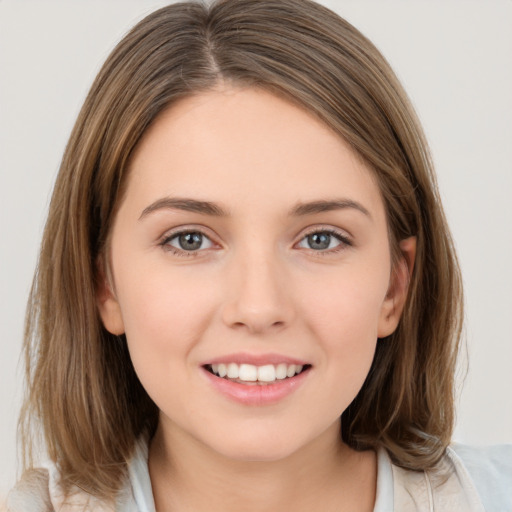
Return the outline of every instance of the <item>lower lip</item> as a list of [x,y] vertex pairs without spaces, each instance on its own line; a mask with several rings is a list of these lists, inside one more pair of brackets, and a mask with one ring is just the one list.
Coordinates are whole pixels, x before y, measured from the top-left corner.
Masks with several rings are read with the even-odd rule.
[[254,405],[259,406],[275,404],[291,394],[305,381],[310,372],[311,368],[308,368],[292,378],[288,378],[281,380],[277,380],[272,383],[266,384],[241,384],[215,375],[203,367],[203,370],[213,387],[223,395],[232,400],[245,405]]

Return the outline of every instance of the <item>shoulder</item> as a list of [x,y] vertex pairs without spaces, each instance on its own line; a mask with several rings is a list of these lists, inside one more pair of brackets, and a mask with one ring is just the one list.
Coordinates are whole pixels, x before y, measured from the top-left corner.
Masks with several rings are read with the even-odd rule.
[[134,454],[128,464],[128,475],[114,502],[105,502],[75,486],[68,495],[64,494],[60,485],[61,475],[56,465],[50,461],[38,468],[27,471],[8,495],[6,504],[7,512],[130,512],[154,512],[154,505],[147,462],[148,456],[148,443],[147,436],[142,436],[135,444]]
[[453,461],[460,472],[466,472],[473,484],[486,510],[512,510],[512,445],[498,445],[486,447],[476,447],[458,444],[453,444],[448,450],[447,454]]
[[35,512],[53,512],[54,508],[51,502],[49,487],[49,475],[47,469],[34,469],[25,473],[22,478],[18,483],[10,492],[7,499],[7,512],[21,512],[29,510]]
[[126,490],[122,490],[120,494],[124,508],[102,501],[77,487],[73,488],[67,496],[63,493],[59,484],[60,475],[54,464],[48,464],[43,467],[26,471],[20,480],[7,496],[6,508],[7,512],[75,512],[79,510],[83,512],[112,512],[116,511],[129,512],[133,510],[126,498]]
[[392,465],[394,504],[394,509],[412,511],[433,510],[445,512],[460,510],[475,512],[492,511],[512,511],[512,446],[503,445],[484,448],[469,447],[457,444],[449,447],[436,468],[425,471],[413,471]]

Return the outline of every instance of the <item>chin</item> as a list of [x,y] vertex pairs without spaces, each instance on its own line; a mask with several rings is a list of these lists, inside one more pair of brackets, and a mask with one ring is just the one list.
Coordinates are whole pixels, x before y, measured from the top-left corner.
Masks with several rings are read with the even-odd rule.
[[245,431],[245,435],[237,435],[237,433],[228,432],[224,432],[221,437],[210,441],[209,445],[214,451],[231,460],[251,462],[273,462],[286,459],[308,444],[308,440],[304,439],[297,433],[287,431],[281,435],[277,434],[275,430],[268,429],[264,432]]

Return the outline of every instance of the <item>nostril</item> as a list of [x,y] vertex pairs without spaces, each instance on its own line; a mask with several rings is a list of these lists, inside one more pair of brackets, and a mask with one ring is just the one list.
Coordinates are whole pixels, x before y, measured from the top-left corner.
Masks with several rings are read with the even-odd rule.
[[[263,284],[256,286],[248,286],[240,289],[238,294],[230,297],[223,306],[222,317],[223,322],[232,329],[239,330],[243,329],[253,333],[260,333],[270,330],[278,330],[283,329],[292,323],[295,316],[295,310],[292,302],[281,286],[280,293],[260,290],[264,285]],[[266,281],[263,277],[260,281]]]

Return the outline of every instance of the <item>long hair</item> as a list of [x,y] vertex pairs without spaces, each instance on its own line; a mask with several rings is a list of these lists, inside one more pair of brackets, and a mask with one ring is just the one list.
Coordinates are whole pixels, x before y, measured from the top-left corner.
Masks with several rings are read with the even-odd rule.
[[128,162],[142,136],[162,111],[182,98],[212,89],[220,82],[266,89],[315,115],[338,134],[363,158],[378,180],[386,209],[392,252],[396,261],[399,241],[411,236],[417,236],[417,253],[404,312],[395,333],[379,341],[371,370],[360,392],[342,416],[342,439],[357,450],[384,447],[398,466],[419,470],[433,467],[443,454],[452,434],[454,411],[454,371],[462,320],[462,293],[459,269],[443,211],[424,135],[405,93],[387,62],[368,39],[332,11],[308,0],[222,0],[209,5],[195,2],[177,3],[154,12],[134,27],[113,50],[93,83],[67,145],[53,193],[27,312],[25,343],[27,393],[20,421],[26,464],[30,467],[35,428],[42,428],[47,453],[59,466],[65,491],[76,485],[99,497],[113,497],[121,485],[137,437],[156,428],[159,412],[141,385],[132,366],[124,337],[113,336],[103,327],[95,304],[99,262],[106,250],[109,233],[127,181]]

